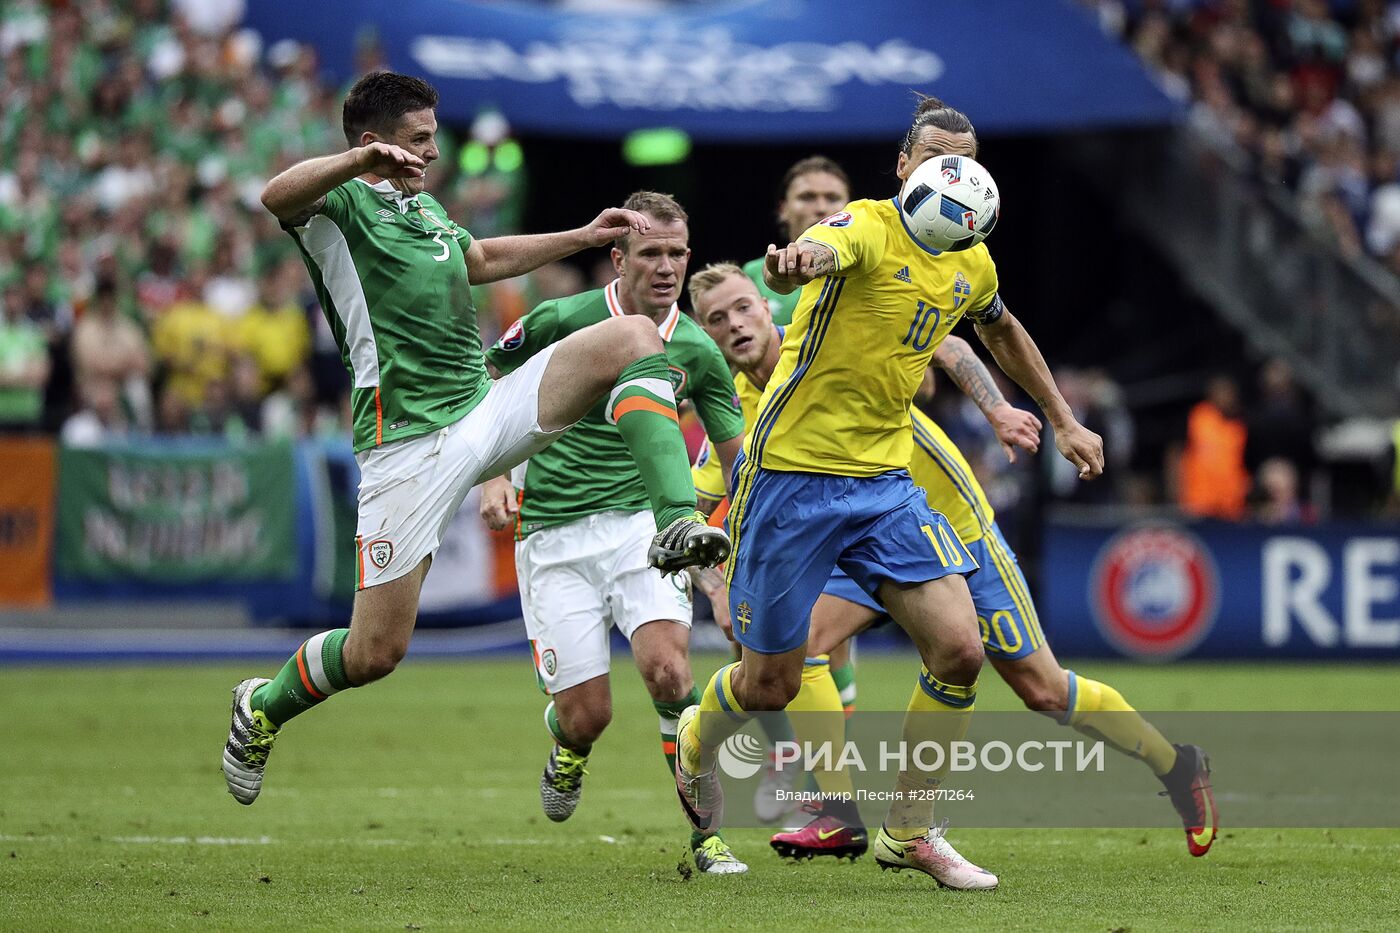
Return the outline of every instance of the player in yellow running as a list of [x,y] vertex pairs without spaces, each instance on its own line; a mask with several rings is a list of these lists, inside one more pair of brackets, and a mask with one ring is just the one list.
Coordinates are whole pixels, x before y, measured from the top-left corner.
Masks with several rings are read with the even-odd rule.
[[[942,429],[916,408],[911,411],[915,448],[909,471],[932,507],[945,516],[981,566],[968,580],[987,659],[1028,708],[1046,714],[1145,763],[1159,779],[1185,825],[1189,853],[1200,857],[1210,849],[1218,824],[1207,757],[1197,745],[1172,745],[1112,687],[1061,667],[1044,638],[1030,592],[1016,557],[996,524],[994,511],[968,462]],[[696,317],[736,371],[735,382],[746,418],[753,419],[760,396],[778,362],[782,329],[768,322],[760,296],[736,266],[715,263],[691,278],[690,293]],[[809,688],[809,682],[846,655],[851,638],[883,619],[885,610],[838,567],[814,604],[802,690],[788,708],[790,712],[842,715],[845,701],[829,689]],[[1032,414],[1014,408],[1003,397],[990,373],[965,341],[949,335],[934,354],[933,361],[981,408],[1011,458],[1018,446],[1034,453],[1038,449],[1040,423]],[[826,808],[803,829],[776,834],[771,843],[781,854],[797,857],[855,855],[865,833],[843,809]],[[725,493],[719,458],[707,449],[693,472],[702,511]],[[713,602],[726,598],[718,570],[693,574]],[[943,839],[937,845],[953,858],[957,852]]]
[[[913,450],[910,405],[935,349],[956,323],[968,316],[1002,368],[1026,389],[1055,427],[1057,446],[1087,480],[1102,473],[1102,440],[1075,420],[1034,343],[998,296],[996,269],[984,244],[954,253],[934,253],[910,235],[894,200],[862,200],[808,230],[798,242],[768,249],[764,278],[776,292],[804,291],[735,471],[730,526],[735,548],[727,571],[735,635],[742,647],[741,661],[721,668],[680,722],[676,785],[683,807],[698,832],[717,831],[722,818],[722,794],[714,771],[718,745],[757,711],[783,709],[800,687],[811,608],[836,566],[877,599],[912,637],[924,663],[906,715],[905,742],[949,743],[965,736],[982,662],[982,645],[966,577],[977,565],[945,517],[932,510],[907,473]],[[893,802],[875,843],[877,862],[888,868],[913,868],[957,888],[992,889],[998,879],[968,862],[950,866],[935,846],[932,793],[947,772],[915,766],[899,773]],[[932,98],[922,101],[899,151],[895,172],[902,181],[928,157],[975,153],[976,135],[966,116]]]

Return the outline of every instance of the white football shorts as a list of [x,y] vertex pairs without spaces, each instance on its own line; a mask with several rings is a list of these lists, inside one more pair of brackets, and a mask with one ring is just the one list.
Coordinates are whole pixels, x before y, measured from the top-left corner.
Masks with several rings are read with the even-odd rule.
[[357,453],[361,476],[358,493],[357,552],[357,589],[387,583],[407,573],[439,548],[445,531],[470,489],[484,480],[501,475],[550,444],[568,429],[551,432],[542,431],[538,420],[540,383],[555,346],[548,346],[513,372],[496,381],[476,407],[456,422],[421,436],[393,442]]
[[666,576],[647,564],[647,551],[656,531],[652,512],[609,511],[536,531],[516,544],[516,566],[523,612],[541,690],[550,695],[609,672],[610,666],[609,629],[612,624],[630,641],[637,628],[651,621],[669,620],[690,627],[693,608],[685,575]]

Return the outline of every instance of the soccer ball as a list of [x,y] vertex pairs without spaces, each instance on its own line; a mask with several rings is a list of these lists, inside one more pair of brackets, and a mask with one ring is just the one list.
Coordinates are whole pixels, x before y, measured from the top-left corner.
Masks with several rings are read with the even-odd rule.
[[951,155],[930,158],[915,168],[901,190],[898,205],[904,224],[914,238],[930,250],[941,252],[965,250],[981,242],[992,232],[999,218],[1000,200],[997,186],[987,169],[970,157]]

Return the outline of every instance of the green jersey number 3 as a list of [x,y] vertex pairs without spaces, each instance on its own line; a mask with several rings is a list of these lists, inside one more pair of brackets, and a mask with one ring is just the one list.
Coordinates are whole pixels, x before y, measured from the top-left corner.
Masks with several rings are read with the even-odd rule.
[[440,230],[435,230],[432,234],[432,238],[437,245],[441,247],[441,254],[431,257],[436,261],[440,262],[445,261],[450,257],[450,249],[448,245],[442,238],[444,231]]

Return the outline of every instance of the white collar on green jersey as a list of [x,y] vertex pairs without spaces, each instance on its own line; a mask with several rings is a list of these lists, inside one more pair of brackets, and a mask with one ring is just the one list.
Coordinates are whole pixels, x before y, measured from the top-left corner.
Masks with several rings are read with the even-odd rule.
[[406,213],[409,205],[415,202],[418,195],[404,197],[401,192],[393,186],[391,180],[383,179],[377,183],[372,184],[357,176],[354,180],[358,181],[382,196],[395,202],[401,213]]
[[[673,303],[668,314],[658,325],[658,330],[664,342],[669,342],[672,338],[679,323],[680,311],[678,303]],[[604,290],[608,309],[611,317],[621,317],[626,313],[622,308],[618,293],[621,279],[614,279]]]

